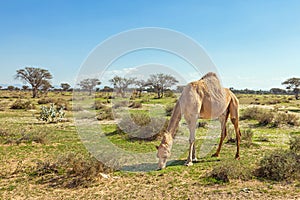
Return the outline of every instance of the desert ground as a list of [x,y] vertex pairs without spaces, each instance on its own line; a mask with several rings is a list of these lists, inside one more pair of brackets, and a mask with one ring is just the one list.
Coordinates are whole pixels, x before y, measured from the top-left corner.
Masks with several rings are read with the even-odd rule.
[[[129,136],[118,128],[111,112],[114,101],[111,97],[112,94],[98,92],[90,97],[74,98],[71,92],[50,92],[35,99],[31,98],[29,91],[2,91],[0,93],[0,199],[300,199],[300,174],[299,169],[300,125],[300,101],[294,99],[293,95],[275,95],[237,94],[240,104],[240,124],[242,136],[240,160],[235,160],[235,143],[232,125],[228,124],[228,135],[223,146],[220,157],[216,158],[211,157],[217,147],[218,139],[213,142],[212,150],[203,156],[198,156],[198,161],[188,168],[184,164],[188,149],[175,161],[170,163],[167,168],[159,171],[154,170],[143,172],[135,172],[113,169],[96,160],[85,147],[77,132],[74,116],[87,108],[96,113],[97,120],[107,138],[114,144],[121,148],[137,152],[154,152],[161,139],[159,134],[155,137],[148,140],[136,139]],[[142,126],[147,123],[149,117],[147,112],[151,107],[159,105],[166,119],[170,119],[170,114],[179,94],[169,94],[160,99],[155,98],[155,94],[146,93],[139,97],[133,97],[128,102],[116,101],[117,107],[126,108],[136,123]],[[210,121],[199,120],[199,128],[197,128],[197,149],[199,152],[205,130],[209,128]],[[55,109],[62,108],[63,115],[51,117],[41,121],[42,106],[48,110],[52,103]],[[188,144],[187,130],[183,119],[177,134],[185,138]],[[72,106],[79,100],[93,106]]]

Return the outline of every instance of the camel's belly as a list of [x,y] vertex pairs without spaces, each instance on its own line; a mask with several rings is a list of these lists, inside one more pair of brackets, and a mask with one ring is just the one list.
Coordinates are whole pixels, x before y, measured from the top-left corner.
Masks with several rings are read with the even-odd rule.
[[223,103],[221,104],[217,104],[216,102],[216,104],[204,107],[204,106],[201,107],[200,116],[201,119],[215,119],[220,117],[225,111],[227,107],[227,105]]

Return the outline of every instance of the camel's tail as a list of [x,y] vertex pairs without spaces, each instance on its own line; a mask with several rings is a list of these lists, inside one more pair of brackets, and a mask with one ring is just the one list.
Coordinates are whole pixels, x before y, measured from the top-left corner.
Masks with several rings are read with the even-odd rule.
[[171,133],[173,138],[175,137],[175,134],[180,121],[182,116],[181,112],[180,103],[180,98],[175,105],[175,106],[172,113],[168,126],[167,131]]

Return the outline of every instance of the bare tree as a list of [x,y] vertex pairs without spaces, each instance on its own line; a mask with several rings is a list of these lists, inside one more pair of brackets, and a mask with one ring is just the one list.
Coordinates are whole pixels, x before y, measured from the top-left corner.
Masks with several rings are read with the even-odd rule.
[[151,77],[148,79],[148,83],[153,86],[155,91],[157,92],[158,98],[162,98],[165,90],[171,87],[177,83],[178,83],[178,80],[174,77],[170,75],[166,75],[161,73],[157,74],[153,74],[149,76]]
[[29,67],[25,67],[25,69],[23,69],[17,70],[17,74],[15,76],[16,79],[19,79],[26,83],[28,83],[31,85],[32,89],[32,97],[35,98],[37,97],[38,91],[43,85],[44,84],[50,84],[50,82],[49,82],[52,78],[52,76],[50,72],[48,70],[39,68]]
[[114,77],[110,80],[109,80],[116,90],[117,94],[120,94],[123,98],[125,95],[125,91],[129,86],[130,85],[134,84],[135,82],[135,78],[123,78],[119,76],[116,76]]
[[295,96],[295,97],[298,101],[299,97],[299,93],[300,89],[299,90],[300,82],[300,78],[290,78],[288,79],[282,83],[282,85],[286,85],[286,89],[291,90],[294,92]]
[[92,94],[92,92],[96,86],[101,84],[100,80],[96,78],[90,79],[91,78],[86,78],[88,79],[85,79],[81,81],[80,81],[79,85],[83,90],[87,90],[89,93],[90,96]]

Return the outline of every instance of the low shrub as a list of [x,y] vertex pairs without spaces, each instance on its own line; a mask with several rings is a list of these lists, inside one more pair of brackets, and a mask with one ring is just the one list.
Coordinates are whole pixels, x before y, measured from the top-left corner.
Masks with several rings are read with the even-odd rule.
[[35,105],[29,100],[25,100],[17,99],[11,106],[10,108],[13,109],[27,109],[25,110],[35,109]]
[[43,104],[54,103],[55,102],[54,99],[50,98],[42,98],[40,99],[39,99],[37,103],[39,104]]
[[259,113],[257,114],[256,119],[258,121],[259,125],[264,126],[268,125],[272,123],[274,118],[274,114],[271,110],[265,109],[261,109]]
[[241,140],[244,141],[246,147],[250,147],[253,143],[252,142],[253,134],[254,134],[252,130],[250,129],[245,129],[247,130],[242,130],[241,133]]
[[206,175],[207,178],[211,178],[216,180],[216,183],[226,183],[230,182],[230,179],[236,179],[247,180],[251,179],[253,175],[252,176],[251,170],[248,165],[245,165],[241,163],[238,161],[232,160],[234,161],[226,161],[221,164],[214,167],[213,170]]
[[102,102],[98,100],[99,101],[95,101],[93,106],[91,107],[96,110],[104,109],[106,107]]
[[58,109],[68,110],[72,110],[72,108],[69,103],[70,102],[66,100],[61,98],[59,98],[55,100],[54,103],[54,104],[57,108]]
[[299,124],[299,117],[297,115],[288,113],[278,113],[275,118],[274,121],[274,127],[278,127],[281,124],[285,124],[293,126],[298,126]]
[[150,117],[147,113],[141,112],[137,112],[139,113],[131,113],[130,116],[122,118],[119,124],[119,126],[123,131],[124,132],[128,134],[128,138],[130,139],[141,140],[150,141],[154,140],[158,138],[166,131],[168,123],[168,120],[163,119],[159,117],[154,117],[150,118]]
[[142,108],[142,104],[143,103],[134,101],[127,107],[134,108]]
[[124,101],[113,101],[113,105],[112,108],[115,109],[123,107],[128,107],[128,101],[122,100]]
[[203,122],[202,120],[198,122],[198,128],[206,128],[208,126],[208,122],[204,121]]
[[104,106],[99,112],[97,116],[97,120],[114,120],[113,111],[112,113],[112,108],[108,107],[109,106]]
[[291,180],[297,178],[300,174],[299,156],[298,156],[294,153],[290,151],[277,150],[268,155],[264,156],[259,165],[259,167],[256,171],[256,175],[259,177],[265,178],[271,180],[279,181],[286,180]]
[[168,104],[167,106],[166,104],[165,110],[166,116],[171,116],[174,108],[174,105],[170,104]]
[[45,144],[47,141],[47,132],[43,131],[33,132],[27,132],[23,130],[22,132],[18,133],[14,133],[7,131],[1,133],[1,130],[0,133],[1,134],[0,136],[1,140],[0,141],[4,144],[16,144],[18,145],[22,143],[30,143],[34,142],[36,143]]
[[36,165],[31,171],[29,175],[33,177],[39,177],[38,182],[42,184],[47,184],[51,187],[74,188],[83,187],[87,187],[94,183],[101,173],[108,173],[113,170],[109,168],[102,163],[93,157],[86,157],[81,154],[75,153],[69,153],[59,157],[54,161],[37,161]]
[[174,92],[170,90],[167,90],[166,92],[165,90],[164,97],[167,97],[176,98],[176,96]]
[[300,154],[300,135],[292,135],[290,139],[290,144],[289,142],[290,146],[290,150],[295,153],[298,154]]
[[290,139],[290,149],[288,150],[277,150],[263,157],[261,161],[260,162],[259,167],[256,171],[255,170],[256,176],[264,178],[271,180],[280,181],[287,180],[285,181],[295,180],[299,180],[300,176],[300,136],[296,135],[293,135]]
[[244,110],[243,110],[242,114],[240,116],[240,120],[249,120],[256,119],[256,116],[261,112],[259,108],[255,106],[247,108]]
[[300,124],[300,120],[298,116],[294,114],[279,112],[277,108],[273,109],[274,110],[255,107],[249,107],[251,108],[246,108],[242,113],[240,117],[240,120],[257,120],[259,125],[263,126],[270,125],[274,127],[278,127],[280,125],[284,124],[293,126],[297,126]]

